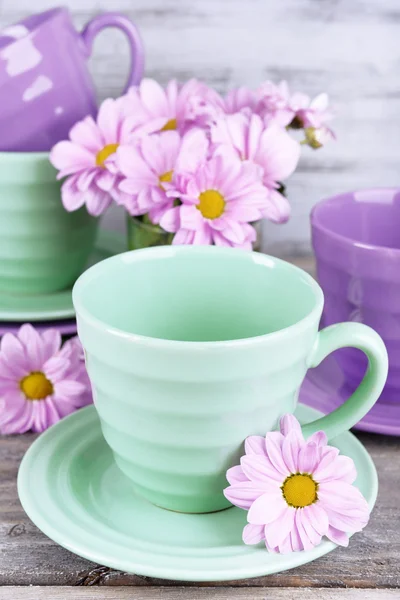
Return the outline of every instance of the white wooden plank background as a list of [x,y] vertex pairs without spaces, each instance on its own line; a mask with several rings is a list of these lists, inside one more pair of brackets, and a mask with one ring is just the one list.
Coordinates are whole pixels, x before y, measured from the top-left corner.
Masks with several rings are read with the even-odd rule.
[[[311,207],[318,199],[333,193],[361,187],[399,185],[400,145],[400,2],[394,0],[238,0],[64,0],[71,10],[77,27],[81,27],[92,15],[105,10],[121,10],[131,17],[140,28],[147,52],[146,74],[164,82],[173,76],[183,80],[191,76],[201,78],[222,91],[239,84],[254,86],[267,77],[277,81],[285,77],[294,88],[314,94],[326,89],[337,108],[337,142],[318,152],[305,149],[298,172],[290,180],[288,191],[293,210],[292,220],[284,226],[267,225],[264,249],[282,255],[308,252],[309,248],[308,215]],[[118,95],[125,77],[127,66],[127,45],[121,33],[108,31],[99,36],[90,64],[101,98]],[[0,0],[0,27],[15,22],[33,10],[38,11],[51,7],[56,0]],[[122,227],[122,215],[113,210],[105,219],[106,225],[115,228]]]

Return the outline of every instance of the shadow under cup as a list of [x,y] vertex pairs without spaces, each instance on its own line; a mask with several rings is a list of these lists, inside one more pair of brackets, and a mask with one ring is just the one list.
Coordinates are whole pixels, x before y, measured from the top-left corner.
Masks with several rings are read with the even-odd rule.
[[[389,403],[400,403],[400,189],[384,188],[351,192],[333,197],[316,204],[311,214],[312,240],[317,266],[317,276],[325,297],[322,326],[326,326],[343,321],[351,321],[367,324],[379,333],[385,343],[389,357],[389,374],[383,391],[378,401]],[[349,383],[353,387],[361,381],[367,366],[366,356],[357,349],[342,349],[337,352],[337,358]]]
[[262,434],[275,427],[280,416],[295,409],[298,391],[307,369],[307,361],[316,338],[322,307],[322,294],[318,286],[307,274],[283,261],[259,254],[212,247],[175,247],[171,246],[135,251],[114,257],[96,265],[80,277],[73,291],[79,335],[85,349],[86,361],[104,437],[112,450],[117,464],[133,482],[136,490],[153,503],[168,509],[186,512],[211,512],[231,506],[222,493],[227,484],[225,470],[239,462],[246,436]]

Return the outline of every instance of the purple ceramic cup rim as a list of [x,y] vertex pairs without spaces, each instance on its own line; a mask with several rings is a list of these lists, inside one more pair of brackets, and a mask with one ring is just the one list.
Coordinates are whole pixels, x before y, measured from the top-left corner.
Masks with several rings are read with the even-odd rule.
[[371,251],[378,253],[395,255],[397,261],[400,257],[400,249],[395,247],[391,247],[363,242],[357,240],[344,234],[334,231],[321,222],[321,214],[327,205],[330,205],[341,200],[345,205],[345,197],[352,198],[356,195],[379,194],[385,193],[394,195],[400,193],[400,187],[389,187],[362,188],[357,190],[338,194],[331,196],[319,201],[311,210],[310,217],[312,228],[319,231],[324,235],[331,238],[333,241],[345,246],[356,248],[367,251]]
[[43,27],[48,24],[49,21],[58,17],[61,15],[70,15],[68,8],[63,6],[54,7],[39,13],[32,14],[0,30],[0,37],[9,38],[9,42],[1,45],[0,52],[4,49],[21,40],[18,38],[14,38],[6,34],[7,30],[18,25],[25,25],[29,31],[29,35],[38,32]]

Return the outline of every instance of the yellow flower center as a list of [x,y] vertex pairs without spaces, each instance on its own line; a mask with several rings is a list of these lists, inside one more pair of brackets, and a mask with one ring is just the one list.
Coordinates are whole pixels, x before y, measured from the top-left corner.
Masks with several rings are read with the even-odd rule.
[[172,179],[173,173],[172,169],[171,171],[166,172],[159,176],[159,186],[161,189],[165,189],[163,185],[162,184],[166,182],[170,183]]
[[200,193],[199,198],[199,203],[197,206],[204,218],[215,219],[219,217],[223,214],[225,206],[225,199],[217,190],[211,189],[204,192]]
[[109,156],[110,156],[115,153],[119,145],[120,144],[114,143],[116,144],[110,144],[106,145],[103,149],[98,152],[96,156],[96,166],[103,168],[105,168],[105,162]]
[[27,400],[41,400],[45,398],[53,393],[53,386],[51,382],[46,377],[43,372],[32,372],[20,381],[20,388],[25,395]]
[[318,485],[310,475],[306,473],[295,473],[297,474],[292,474],[286,478],[281,488],[284,498],[289,506],[296,508],[303,508],[312,504],[318,499],[317,493]]
[[160,130],[161,131],[176,130],[177,128],[177,119],[175,118],[168,120],[165,124]]

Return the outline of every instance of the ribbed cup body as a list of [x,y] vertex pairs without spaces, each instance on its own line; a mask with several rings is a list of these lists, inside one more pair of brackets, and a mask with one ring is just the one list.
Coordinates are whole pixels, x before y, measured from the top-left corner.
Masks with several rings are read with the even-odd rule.
[[[307,370],[307,362],[316,339],[319,319],[322,311],[322,295],[317,300],[307,278],[301,290],[291,290],[281,281],[281,293],[255,295],[258,271],[268,282],[268,274],[273,273],[275,290],[280,272],[279,266],[259,267],[256,261],[268,260],[235,250],[182,248],[164,247],[128,253],[109,259],[90,269],[78,280],[73,292],[79,335],[85,350],[87,368],[92,384],[95,405],[101,420],[102,431],[119,467],[133,482],[136,490],[154,504],[171,510],[191,513],[216,511],[230,506],[223,494],[227,469],[239,462],[245,438],[250,435],[264,435],[276,427],[280,416],[294,411],[300,386]],[[305,296],[311,313],[294,325],[267,335],[223,341],[184,341],[143,336],[143,328],[188,336],[193,335],[196,320],[201,323],[195,338],[205,339],[204,329],[212,318],[217,317],[209,335],[242,318],[242,335],[252,325],[262,328],[261,321],[277,322],[279,314],[284,318],[286,300],[292,307],[305,306]],[[158,253],[170,254],[154,273],[152,259]],[[245,277],[247,262],[251,266],[248,286]],[[300,280],[307,275],[295,270]],[[219,270],[218,260],[225,258]],[[254,279],[254,290],[248,288]],[[276,318],[269,319],[274,309]],[[294,304],[290,292],[298,300]],[[288,265],[281,272],[294,268]],[[165,274],[166,282],[160,281]]]
[[[400,189],[374,189],[340,195],[323,201],[314,208],[311,219],[313,246],[316,258],[318,280],[323,290],[325,299],[322,324],[326,326],[344,321],[360,322],[368,325],[378,332],[384,341],[389,357],[389,372],[386,384],[379,400],[387,403],[400,402],[400,238],[398,234],[400,210]],[[364,354],[354,349],[344,349],[337,352],[337,358],[349,383],[353,386],[360,382],[367,366],[367,360]]]
[[0,292],[38,294],[54,292],[70,287],[84,268],[94,244],[97,227],[97,220],[90,216],[84,208],[69,214],[61,204],[60,189],[61,184],[56,179],[56,171],[49,162],[47,153],[14,153],[0,153]]
[[78,316],[78,331],[86,352],[88,371],[93,385],[94,401],[99,415],[104,436],[113,451],[116,462],[124,473],[132,479],[137,490],[153,503],[172,510],[187,512],[208,512],[222,509],[230,505],[221,492],[227,485],[226,470],[239,462],[244,440],[249,434],[262,435],[275,428],[280,416],[295,409],[298,391],[307,369],[306,363],[317,329],[317,322],[310,329],[277,342],[250,345],[239,349],[211,349],[205,353],[194,350],[166,351],[141,347],[125,339],[110,338],[106,333],[102,335],[88,327]]

